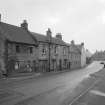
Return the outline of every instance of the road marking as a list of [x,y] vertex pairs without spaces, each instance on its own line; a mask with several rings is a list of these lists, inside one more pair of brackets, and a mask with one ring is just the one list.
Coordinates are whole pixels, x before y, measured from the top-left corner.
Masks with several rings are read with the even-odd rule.
[[91,90],[90,93],[101,96],[104,96],[105,98],[105,93],[98,90]]

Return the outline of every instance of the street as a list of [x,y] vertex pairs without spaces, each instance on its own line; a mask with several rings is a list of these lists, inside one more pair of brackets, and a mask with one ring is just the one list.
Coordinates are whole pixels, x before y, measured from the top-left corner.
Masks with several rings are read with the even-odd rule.
[[[73,97],[75,97],[80,92],[90,85],[91,85],[94,80],[94,79],[86,83],[82,81],[88,81],[89,75],[90,74],[98,71],[104,66],[100,64],[101,63],[96,61],[94,62],[85,68],[68,72],[59,73],[52,75],[48,75],[43,77],[43,76],[39,78],[31,78],[26,80],[18,81],[11,83],[13,82],[8,83],[5,79],[4,83],[0,83],[0,105],[69,105],[69,104]],[[77,88],[77,91],[74,90]],[[85,88],[84,86],[85,83]]]

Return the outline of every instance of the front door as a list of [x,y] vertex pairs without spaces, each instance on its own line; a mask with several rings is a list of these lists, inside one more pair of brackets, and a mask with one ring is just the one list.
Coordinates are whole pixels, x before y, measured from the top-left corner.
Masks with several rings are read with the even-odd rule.
[[60,58],[59,63],[59,69],[61,72],[62,68],[62,60]]

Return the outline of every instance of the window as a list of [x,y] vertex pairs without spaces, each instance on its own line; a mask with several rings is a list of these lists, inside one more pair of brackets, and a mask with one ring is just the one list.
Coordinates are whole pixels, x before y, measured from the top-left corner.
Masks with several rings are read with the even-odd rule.
[[33,47],[28,48],[30,49],[30,54],[34,53],[33,52]]
[[57,49],[59,48],[56,46],[55,45],[54,52],[56,54],[58,53]]
[[46,54],[46,50],[44,46],[42,49],[42,54]]
[[19,53],[20,53],[20,46],[18,45],[16,45],[16,52]]
[[64,46],[63,51],[64,56],[66,53],[66,48]]

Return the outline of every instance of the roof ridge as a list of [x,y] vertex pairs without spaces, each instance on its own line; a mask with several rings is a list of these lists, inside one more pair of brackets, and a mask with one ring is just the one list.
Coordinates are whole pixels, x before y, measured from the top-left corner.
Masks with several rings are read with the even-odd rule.
[[12,42],[24,43],[36,45],[35,41],[29,33],[30,33],[30,32],[23,29],[21,27],[9,24],[8,23],[0,22],[0,27],[1,27],[3,31],[3,35],[4,33],[6,38],[7,39]]
[[[45,42],[43,41],[48,42],[47,36],[46,35],[34,32],[31,32],[33,36],[37,36],[35,37],[40,41]],[[67,42],[64,42],[64,41],[53,36],[50,38],[52,39],[52,43],[59,44],[60,45],[64,45],[69,46],[65,43]]]
[[81,52],[77,46],[78,45],[73,45],[79,52],[80,54]]
[[3,22],[0,22],[1,23],[11,26],[19,28],[23,29],[21,27],[11,24]]

